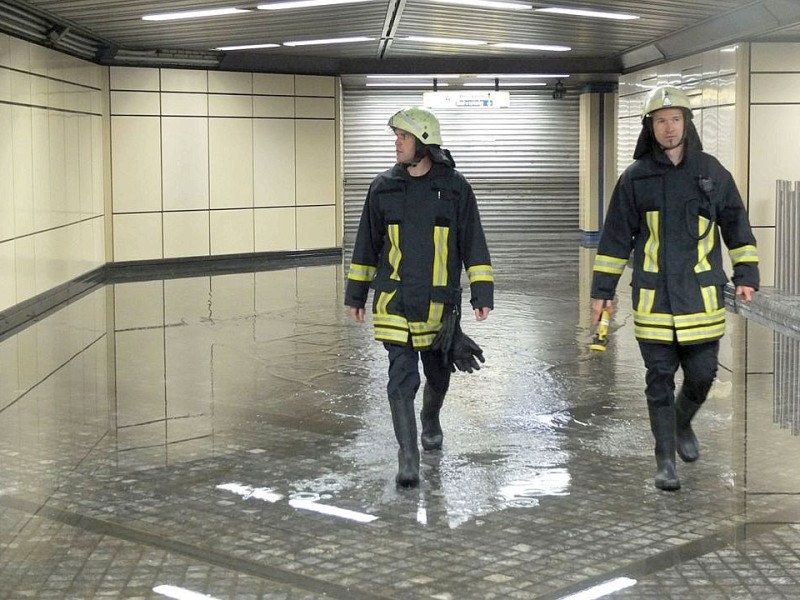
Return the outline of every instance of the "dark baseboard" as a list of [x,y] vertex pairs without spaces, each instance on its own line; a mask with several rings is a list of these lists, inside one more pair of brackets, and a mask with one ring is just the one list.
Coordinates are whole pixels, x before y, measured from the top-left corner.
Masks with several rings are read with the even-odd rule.
[[124,282],[179,278],[223,274],[267,271],[301,267],[337,264],[342,258],[342,248],[284,252],[272,252],[189,258],[108,263],[76,278],[0,312],[0,342],[103,285]]

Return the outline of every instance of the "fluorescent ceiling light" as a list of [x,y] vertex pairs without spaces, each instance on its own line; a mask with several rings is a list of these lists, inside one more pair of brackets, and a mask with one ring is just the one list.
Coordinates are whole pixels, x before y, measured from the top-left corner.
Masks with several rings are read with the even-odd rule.
[[482,8],[493,9],[518,10],[529,10],[533,7],[529,4],[524,4],[499,0],[434,0],[435,2],[449,4],[470,6]]
[[640,17],[636,15],[621,13],[568,8],[551,7],[545,8],[534,9],[538,12],[574,16],[580,16],[592,18],[601,18],[623,20],[630,20],[639,19]]
[[427,75],[403,75],[381,74],[377,74],[375,75],[366,75],[367,78],[396,79],[457,79],[461,76],[452,74],[446,75],[437,75],[433,74]]
[[[366,83],[366,87],[431,87],[433,82],[425,82],[421,81],[419,82],[395,82],[397,83],[382,82]],[[450,85],[447,83],[437,83],[437,87],[447,87]]]
[[[501,87],[527,87],[544,86],[548,84],[542,82],[522,82],[516,81],[510,82],[506,81],[506,82],[501,81],[498,85]],[[463,83],[463,87],[495,87],[495,82],[467,82]]]
[[370,1],[371,0],[287,0],[258,5],[257,8],[263,10],[272,10],[293,9],[308,8],[333,5],[345,4]]
[[465,39],[436,37],[418,36],[410,36],[405,38],[406,40],[410,41],[435,44],[450,45],[478,46],[487,44],[487,41]]
[[233,8],[220,8],[215,9],[187,11],[146,15],[141,18],[144,20],[159,21],[185,19],[209,17],[250,12],[249,10]]
[[546,51],[561,52],[570,51],[571,47],[568,46],[552,45],[519,43],[497,43],[492,45],[493,47],[500,48],[526,50],[535,50]]
[[495,74],[491,75],[485,74],[481,74],[473,76],[479,79],[509,79],[513,78],[520,79],[555,78],[560,79],[571,77],[569,74]]
[[242,45],[236,46],[228,46],[215,48],[215,50],[222,51],[247,50],[250,49],[254,49],[271,48],[280,47],[280,44],[272,43],[267,43],[263,44]]
[[330,44],[351,43],[371,41],[375,38],[367,37],[348,37],[344,38],[334,38],[311,40],[301,40],[285,42],[283,45],[293,47],[297,46],[320,45]]

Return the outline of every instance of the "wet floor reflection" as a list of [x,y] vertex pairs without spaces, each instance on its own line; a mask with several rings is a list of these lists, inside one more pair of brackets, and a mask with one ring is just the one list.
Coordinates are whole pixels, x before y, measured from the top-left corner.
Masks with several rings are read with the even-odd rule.
[[[781,508],[773,498],[800,493],[800,478],[786,457],[800,452],[798,342],[732,314],[722,352],[722,369],[696,427],[705,454],[696,465],[679,465],[684,491],[668,497],[652,488],[652,444],[643,396],[644,371],[633,334],[629,300],[622,292],[606,353],[591,353],[588,290],[593,252],[570,239],[555,238],[534,244],[517,239],[490,240],[497,271],[496,309],[485,323],[464,320],[464,330],[484,348],[487,363],[478,373],[455,375],[441,417],[445,438],[443,451],[423,453],[419,490],[395,489],[396,446],[385,394],[387,355],[368,327],[351,322],[342,303],[344,267],[336,263],[269,271],[117,283],[88,293],[40,322],[0,342],[0,505],[25,507],[21,500],[145,530],[233,556],[295,570],[280,548],[314,538],[319,523],[344,522],[350,527],[385,527],[392,531],[477,532],[487,521],[497,525],[495,543],[511,530],[526,532],[518,552],[530,553],[541,538],[539,564],[553,566],[547,577],[575,583],[605,572],[595,561],[618,568],[664,549],[652,536],[651,518],[671,518],[670,544],[713,536],[717,525],[766,518]],[[583,576],[549,555],[553,551],[587,561]],[[25,527],[7,513],[0,522],[0,541]],[[258,530],[247,542],[236,532]],[[530,575],[530,582],[549,581],[539,573]]]

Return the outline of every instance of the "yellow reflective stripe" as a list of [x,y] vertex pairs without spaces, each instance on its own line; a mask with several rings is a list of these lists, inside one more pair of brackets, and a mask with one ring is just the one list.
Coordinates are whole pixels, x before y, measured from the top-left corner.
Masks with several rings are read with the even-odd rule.
[[[697,253],[698,251],[698,262],[693,269],[695,273],[710,271],[712,267],[708,259],[708,257],[714,248],[715,234],[712,229],[707,236],[698,240]],[[698,215],[698,235],[704,233],[710,222],[709,219]]]
[[654,304],[655,298],[655,290],[642,288],[639,293],[639,301],[637,307],[637,311],[641,313],[651,313]]
[[620,275],[622,274],[627,263],[627,259],[622,259],[611,256],[598,254],[595,258],[593,269],[594,271],[607,273],[615,275]]
[[639,339],[670,342],[674,339],[674,333],[672,329],[656,328],[635,325],[634,332],[636,338]]
[[437,325],[437,330],[441,328],[441,324],[443,317],[444,308],[444,304],[436,302],[431,302],[429,307],[428,322],[433,323]]
[[447,267],[448,255],[448,247],[449,227],[435,226],[434,231],[433,283],[434,286],[443,286],[447,284],[448,278],[448,271]]
[[400,249],[400,239],[399,224],[389,224],[387,230],[387,232],[391,245],[388,258],[390,264],[393,270],[389,278],[400,281],[399,270],[402,257],[402,253]]
[[377,271],[376,267],[368,265],[364,265],[352,263],[349,270],[348,279],[356,281],[371,282]]
[[698,326],[708,325],[720,322],[724,322],[725,312],[725,307],[719,309],[707,312],[679,315],[674,316],[676,328],[682,329],[686,329]]
[[403,331],[375,326],[375,339],[379,341],[395,342],[405,344],[408,340],[408,331]]
[[644,256],[643,271],[655,273],[659,272],[658,260],[659,240],[659,215],[658,211],[648,211],[646,214],[646,221],[649,231],[649,236],[644,248]]
[[413,335],[419,335],[432,333],[436,333],[441,327],[441,323],[419,322],[408,322],[409,329]]
[[435,333],[430,333],[432,334],[416,335],[412,336],[412,344],[415,349],[419,349],[428,347],[432,345],[436,335]]
[[467,269],[467,274],[471,283],[480,282],[494,282],[492,266],[490,265],[473,265]]
[[754,263],[759,263],[756,246],[752,245],[746,245],[729,251],[729,255],[733,264],[734,265],[747,262]]
[[373,323],[377,326],[397,328],[400,328],[407,331],[409,328],[407,320],[403,316],[388,314],[376,314],[373,315]]
[[388,314],[387,309],[388,304],[395,295],[396,294],[396,290],[391,292],[379,292],[378,297],[375,304],[375,314],[378,315]]
[[725,332],[725,324],[724,321],[717,324],[677,331],[676,335],[678,342],[693,342],[707,340],[712,340],[723,336]]
[[650,326],[656,326],[672,328],[675,324],[673,315],[665,313],[643,313],[637,310],[634,310],[634,323],[639,325]]
[[710,313],[717,310],[719,308],[718,303],[717,290],[716,286],[709,286],[701,287],[700,289],[704,304],[705,312]]

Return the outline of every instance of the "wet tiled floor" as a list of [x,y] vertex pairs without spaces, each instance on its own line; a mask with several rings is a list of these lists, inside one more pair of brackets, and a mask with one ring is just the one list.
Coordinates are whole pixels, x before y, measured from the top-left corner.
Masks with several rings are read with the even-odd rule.
[[624,285],[607,352],[593,355],[588,349],[588,289],[592,251],[557,238],[535,245],[496,239],[491,245],[497,272],[497,307],[486,323],[464,322],[464,329],[483,346],[488,360],[479,373],[455,375],[442,415],[444,450],[423,454],[420,489],[395,489],[396,449],[385,393],[386,351],[372,340],[370,327],[351,323],[342,304],[344,272],[341,264],[308,264],[279,270],[117,283],[98,288],[0,343],[0,598],[164,598],[271,599],[392,599],[783,598],[800,598],[800,387],[797,382],[800,343],[731,313],[723,345],[719,378],[696,422],[702,455],[699,462],[678,467],[683,487],[678,493],[660,492],[652,484],[655,467],[643,390],[643,374]]

